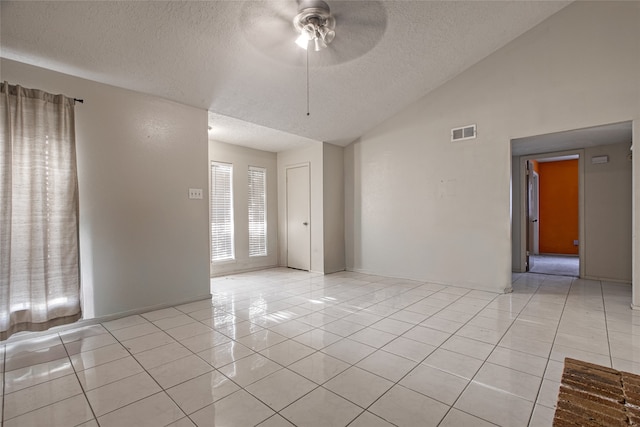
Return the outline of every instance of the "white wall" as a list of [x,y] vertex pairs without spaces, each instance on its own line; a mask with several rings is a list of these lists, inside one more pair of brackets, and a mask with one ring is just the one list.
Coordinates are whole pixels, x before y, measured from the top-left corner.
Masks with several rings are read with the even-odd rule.
[[324,274],[345,270],[345,266],[344,209],[344,148],[327,143],[323,143],[323,166],[324,194],[323,199],[324,207]]
[[522,210],[520,197],[522,182],[521,184],[520,165],[520,157],[514,156],[512,159],[511,182],[511,195],[512,193],[511,204],[512,208],[511,212],[512,234],[512,270],[515,272],[525,272],[525,267],[521,261],[522,254],[521,249],[521,235],[522,231],[521,224],[521,220]]
[[[576,2],[363,136],[345,151],[347,214],[347,269],[418,279],[496,291],[508,290],[511,281],[510,162],[510,139],[515,138],[640,119],[640,2]],[[478,139],[454,143],[449,142],[450,128],[474,123],[478,125]]]
[[280,266],[287,266],[286,203],[286,169],[290,166],[304,164],[309,164],[310,170],[310,199],[311,255],[311,271],[318,272],[324,272],[324,241],[323,180],[323,143],[317,143],[300,148],[283,152],[277,153],[278,185],[278,226],[279,262]]
[[[585,277],[595,279],[610,279],[618,281],[631,282],[632,275],[632,163],[628,158],[630,143],[585,148],[585,174],[584,178],[585,204],[585,244],[584,249]],[[608,154],[609,162],[605,164],[591,164],[591,157]]]
[[[238,272],[278,266],[278,219],[277,202],[278,198],[277,187],[277,155],[273,153],[209,140],[209,160],[233,164],[233,191],[234,213],[235,257],[234,261],[217,262],[211,265],[211,276],[218,276]],[[267,169],[267,256],[261,257],[249,257],[248,210],[248,170],[249,166],[261,167]]]
[[76,104],[76,129],[79,184],[81,268],[84,318],[91,318],[159,305],[174,304],[209,296],[208,225],[208,196],[201,200],[187,200],[188,187],[207,189],[207,112],[165,100],[2,59],[1,63],[2,79],[15,84],[84,99],[84,104]]

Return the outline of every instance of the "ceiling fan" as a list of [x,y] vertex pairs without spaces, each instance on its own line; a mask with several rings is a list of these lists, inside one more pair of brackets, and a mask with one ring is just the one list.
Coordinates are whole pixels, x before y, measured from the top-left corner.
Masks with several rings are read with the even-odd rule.
[[363,55],[377,44],[386,30],[387,16],[386,9],[382,1],[376,0],[369,1],[293,0],[246,1],[243,5],[240,17],[241,26],[246,39],[262,53],[277,61],[295,65],[304,65],[305,60],[298,46],[315,51],[309,58],[313,66],[331,66],[350,61]]
[[294,17],[293,22],[294,27],[300,34],[296,40],[296,44],[307,50],[312,41],[316,52],[327,47],[335,37],[335,28],[336,20],[332,15],[328,4],[321,0],[302,0],[299,4],[299,13]]

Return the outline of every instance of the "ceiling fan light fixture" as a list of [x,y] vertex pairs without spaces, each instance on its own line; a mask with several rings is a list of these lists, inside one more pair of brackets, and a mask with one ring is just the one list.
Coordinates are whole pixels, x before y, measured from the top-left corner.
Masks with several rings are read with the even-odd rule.
[[296,44],[302,48],[306,50],[308,47],[309,40],[308,35],[304,32],[299,35],[299,36],[295,41]]
[[321,37],[317,37],[314,39],[315,51],[319,51],[322,49],[327,47],[327,45],[323,40]]
[[300,34],[296,40],[296,44],[297,44],[301,47],[306,50],[310,41],[314,40],[316,37],[316,28],[310,23],[303,26],[300,30]]
[[319,33],[324,43],[329,44],[332,42],[335,37],[335,31],[326,27],[322,27],[319,29]]
[[[296,43],[307,50],[309,41],[314,41],[314,45],[316,52],[326,47],[335,37],[335,19],[331,16],[329,6],[323,0],[303,0],[300,4],[299,12],[293,20],[294,27],[301,34],[296,41]],[[304,42],[303,36],[307,37],[307,43]]]

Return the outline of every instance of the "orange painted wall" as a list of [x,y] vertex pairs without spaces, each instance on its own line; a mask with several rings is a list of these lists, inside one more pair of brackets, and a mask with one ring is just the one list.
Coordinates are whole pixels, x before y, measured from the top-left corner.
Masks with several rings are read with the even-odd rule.
[[579,240],[578,171],[578,159],[554,162],[543,162],[538,164],[539,182],[539,253],[566,254],[578,255],[578,247],[573,244],[574,240]]

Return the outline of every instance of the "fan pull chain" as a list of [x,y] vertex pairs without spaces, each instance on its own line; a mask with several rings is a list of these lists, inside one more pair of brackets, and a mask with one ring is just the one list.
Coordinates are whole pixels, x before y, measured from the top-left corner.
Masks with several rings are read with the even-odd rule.
[[309,104],[310,104],[309,97],[309,49],[307,49],[306,52],[306,76],[307,96],[307,116],[311,115],[310,114],[309,109],[310,111]]

